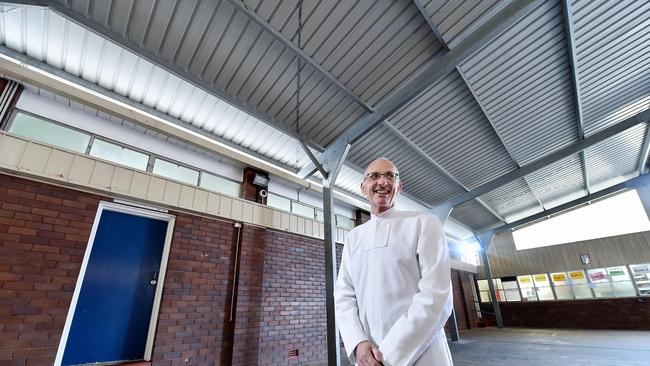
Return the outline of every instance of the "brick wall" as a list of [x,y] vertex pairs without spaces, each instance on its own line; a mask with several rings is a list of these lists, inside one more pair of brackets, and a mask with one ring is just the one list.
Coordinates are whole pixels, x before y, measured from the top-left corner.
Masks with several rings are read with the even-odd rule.
[[[620,298],[618,299],[603,299],[559,301],[521,302],[499,303],[500,308],[505,326],[516,326],[554,328],[594,329],[616,329],[639,330],[650,330],[650,299],[636,298]],[[481,307],[487,311],[492,311],[491,304],[482,303]]]
[[474,312],[473,297],[471,287],[471,283],[472,279],[469,273],[453,269],[452,268],[451,273],[454,301],[454,308],[456,315],[459,330],[470,329],[477,328],[479,320],[475,310]]
[[[236,255],[237,230],[233,223],[171,211],[176,218],[153,349],[153,365],[239,365],[308,364],[326,359],[326,339],[323,241],[247,225],[242,228],[239,256]],[[0,174],[0,366],[52,365],[56,353],[99,201],[110,198]],[[231,319],[231,303],[234,285],[236,307]],[[299,350],[296,358],[289,358],[289,350]],[[342,246],[337,244],[337,256],[339,264]],[[238,279],[234,281],[235,266],[239,267]]]
[[0,176],[0,365],[52,365],[55,357],[90,232],[100,197],[95,195],[82,194],[66,189],[4,175]]

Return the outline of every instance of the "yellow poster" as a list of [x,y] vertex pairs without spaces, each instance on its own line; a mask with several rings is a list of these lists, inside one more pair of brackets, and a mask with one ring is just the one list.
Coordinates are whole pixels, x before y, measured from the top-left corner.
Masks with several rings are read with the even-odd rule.
[[553,281],[558,282],[562,282],[566,281],[566,277],[565,274],[561,273],[557,274],[554,274],[552,275]]
[[584,272],[580,271],[572,271],[574,272],[569,272],[569,275],[571,279],[576,280],[580,280],[585,279]]
[[547,281],[547,278],[545,274],[538,274],[533,276],[536,282],[542,282]]
[[519,282],[522,283],[531,283],[531,281],[529,277],[518,277]]

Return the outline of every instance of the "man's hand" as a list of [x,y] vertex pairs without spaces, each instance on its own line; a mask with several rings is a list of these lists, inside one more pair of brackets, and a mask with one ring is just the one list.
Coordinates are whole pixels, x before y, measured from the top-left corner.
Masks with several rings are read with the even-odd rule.
[[375,347],[371,345],[371,343],[367,341],[362,341],[364,342],[359,343],[355,349],[355,353],[358,365],[363,366],[377,366],[382,365],[383,360],[383,356],[379,350]]

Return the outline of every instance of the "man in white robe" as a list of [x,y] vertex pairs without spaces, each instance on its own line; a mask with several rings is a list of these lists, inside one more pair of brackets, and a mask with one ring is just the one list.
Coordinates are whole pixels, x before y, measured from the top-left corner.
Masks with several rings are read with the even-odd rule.
[[340,331],[349,359],[359,365],[378,365],[395,366],[402,365],[451,366],[452,362],[443,328],[453,307],[448,251],[441,221],[435,216],[424,213],[398,211],[394,206],[394,202],[402,187],[397,168],[391,161],[381,158],[372,162],[366,170],[361,189],[370,202],[372,219],[350,232],[343,250],[342,259],[334,291],[336,316]]

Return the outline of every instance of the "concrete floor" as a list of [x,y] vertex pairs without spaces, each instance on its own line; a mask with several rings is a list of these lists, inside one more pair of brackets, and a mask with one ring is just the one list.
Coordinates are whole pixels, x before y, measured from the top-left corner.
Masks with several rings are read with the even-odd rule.
[[494,328],[485,328],[461,332],[461,341],[449,343],[455,366],[521,366],[579,366],[583,365],[596,366],[650,366],[650,331],[581,330],[551,329],[508,328],[501,330]]

